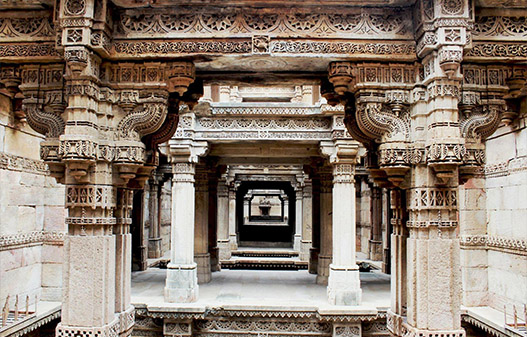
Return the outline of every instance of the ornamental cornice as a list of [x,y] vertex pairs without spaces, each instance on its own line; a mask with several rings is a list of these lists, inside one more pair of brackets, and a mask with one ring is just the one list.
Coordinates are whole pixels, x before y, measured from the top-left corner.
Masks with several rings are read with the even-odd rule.
[[39,244],[62,245],[65,237],[66,233],[62,231],[47,231],[44,230],[40,231],[36,231],[24,233],[11,234],[5,235],[0,235],[0,251],[9,249],[22,248],[30,246]]
[[4,152],[0,152],[0,169],[5,169],[5,170],[26,172],[34,174],[45,175],[45,176],[49,175],[49,170],[47,164],[41,160],[37,160],[15,155],[6,153]]
[[460,235],[460,244],[462,248],[469,249],[486,249],[505,252],[518,255],[527,256],[527,240],[522,239],[518,238],[507,237],[492,235]]

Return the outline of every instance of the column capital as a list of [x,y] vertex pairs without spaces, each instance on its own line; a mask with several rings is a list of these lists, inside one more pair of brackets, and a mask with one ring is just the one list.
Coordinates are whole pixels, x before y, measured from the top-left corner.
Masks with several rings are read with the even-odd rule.
[[333,141],[320,141],[320,150],[321,154],[327,158],[331,164],[343,163],[354,164],[358,163],[359,155],[359,148],[360,146],[358,142],[351,140],[337,140]]
[[172,163],[191,163],[195,164],[198,163],[200,157],[204,157],[208,154],[209,148],[207,141],[175,140],[170,142],[170,159]]

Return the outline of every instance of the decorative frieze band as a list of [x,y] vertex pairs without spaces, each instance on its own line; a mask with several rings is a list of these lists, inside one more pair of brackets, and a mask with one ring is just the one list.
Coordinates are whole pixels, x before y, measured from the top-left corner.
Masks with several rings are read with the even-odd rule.
[[0,151],[0,169],[4,169],[13,171],[17,171],[30,173],[44,175],[49,175],[49,170],[47,164],[40,160],[36,160],[6,153]]
[[513,58],[519,58],[523,59],[527,58],[527,44],[523,43],[479,43],[475,42],[472,48],[468,50],[464,56],[464,59],[469,60],[476,58],[498,58],[502,57]]
[[480,174],[487,178],[494,178],[499,177],[506,176],[520,172],[527,171],[527,157],[520,157],[518,158],[514,158],[507,161],[493,164],[485,165],[482,171],[480,171]]
[[65,232],[57,231],[35,231],[27,233],[22,233],[6,235],[0,235],[0,251],[10,249],[17,248],[21,248],[38,244],[62,245],[66,234]]
[[506,252],[523,256],[527,256],[527,240],[516,238],[505,237],[489,235],[461,235],[460,238],[460,243],[461,247],[468,249],[489,249],[493,250]]
[[120,36],[141,37],[155,37],[160,36],[167,37],[182,37],[211,36],[240,37],[257,34],[262,35],[286,37],[290,36],[303,37],[323,36],[348,38],[352,37],[385,38],[389,36],[401,38],[407,37],[412,33],[411,28],[410,13],[400,9],[389,12],[384,11],[375,13],[376,10],[332,13],[296,13],[289,11],[285,13],[277,8],[262,12],[243,10],[239,8],[231,8],[223,12],[217,12],[205,13],[182,9],[176,14],[150,12],[147,16],[143,11],[120,13],[117,32]]

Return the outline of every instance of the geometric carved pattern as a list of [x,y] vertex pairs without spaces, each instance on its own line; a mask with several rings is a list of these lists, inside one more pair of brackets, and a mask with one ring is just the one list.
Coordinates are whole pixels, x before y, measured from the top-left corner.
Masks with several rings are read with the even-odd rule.
[[453,188],[416,188],[408,191],[409,197],[412,196],[408,208],[413,210],[426,209],[442,209],[451,210],[457,208],[457,189]]
[[0,37],[3,41],[7,41],[24,38],[29,38],[33,39],[37,38],[47,38],[46,41],[55,36],[55,32],[50,17],[30,17],[26,18],[0,18]]
[[520,17],[496,16],[476,16],[476,19],[472,33],[476,37],[506,36],[524,37],[527,36],[527,17],[524,16]]

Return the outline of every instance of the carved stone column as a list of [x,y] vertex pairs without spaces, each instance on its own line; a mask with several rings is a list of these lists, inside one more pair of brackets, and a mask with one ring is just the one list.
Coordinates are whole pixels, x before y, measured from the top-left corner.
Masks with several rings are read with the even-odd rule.
[[201,165],[196,168],[195,185],[195,230],[194,253],[194,258],[197,264],[198,279],[198,283],[208,283],[211,279],[211,269],[209,247],[208,241],[209,237],[208,229],[209,223],[208,215],[209,213],[209,197],[208,174],[207,169]]
[[332,249],[333,245],[332,227],[333,197],[332,193],[333,185],[333,177],[330,167],[326,167],[319,172],[320,180],[320,251],[318,256],[317,275],[316,282],[319,284],[323,284],[327,285],[329,274],[329,269],[332,259]]
[[390,192],[390,204],[392,211],[391,225],[393,226],[393,232],[391,236],[391,306],[388,317],[388,326],[391,331],[398,335],[402,332],[403,317],[406,316],[407,306],[407,267],[406,248],[408,235],[405,225],[407,219],[406,208],[406,196],[404,192],[399,189],[392,189]]
[[218,238],[219,257],[220,261],[227,260],[231,258],[231,251],[229,237],[229,189],[226,183],[225,175],[222,175],[218,181],[217,196],[217,204]]
[[300,254],[300,261],[309,261],[310,251],[312,244],[312,228],[313,216],[312,209],[313,205],[312,200],[312,183],[311,179],[304,178],[304,183],[305,185],[303,190],[302,217],[302,236]]
[[293,249],[300,253],[301,249],[301,245],[303,226],[303,188],[299,186],[296,190],[295,207],[295,232],[293,244]]
[[196,301],[198,296],[197,271],[197,266],[194,260],[194,236],[195,192],[194,186],[195,164],[191,163],[175,162],[173,166],[172,191],[172,214],[171,237],[171,258],[167,268],[167,274],[165,290],[165,301],[170,302],[191,302]]
[[309,263],[309,273],[314,274],[318,274],[318,260],[320,249],[321,236],[320,225],[320,221],[321,217],[320,214],[321,210],[320,201],[320,178],[318,174],[310,173],[312,178],[312,220],[313,224],[312,233],[312,247],[310,248]]
[[148,255],[149,258],[161,258],[161,251],[160,222],[161,210],[160,185],[160,181],[155,173],[149,181],[149,185],[150,189],[149,194],[149,216],[150,228],[149,232]]
[[372,226],[370,244],[370,252],[369,256],[370,260],[378,261],[382,261],[383,257],[382,232],[382,192],[380,188],[371,186],[371,220]]
[[359,270],[356,261],[356,196],[354,176],[359,144],[353,141],[337,140],[331,144],[321,144],[322,153],[328,156],[333,167],[332,210],[332,262],[329,268],[329,275],[327,292],[329,303],[337,305],[356,305],[360,304],[362,292],[360,286]]
[[132,248],[132,236],[130,232],[130,226],[132,221],[131,216],[134,191],[127,188],[117,188],[117,206],[115,211],[116,221],[116,225],[112,228],[116,238],[115,289],[115,311],[119,316],[120,325],[122,330],[119,335],[128,336],[131,332],[131,323],[133,323],[134,311],[130,301],[131,293],[131,274],[132,258],[131,254]]
[[238,249],[237,233],[236,226],[236,191],[233,185],[228,190],[228,217],[229,239],[229,244],[231,252]]

